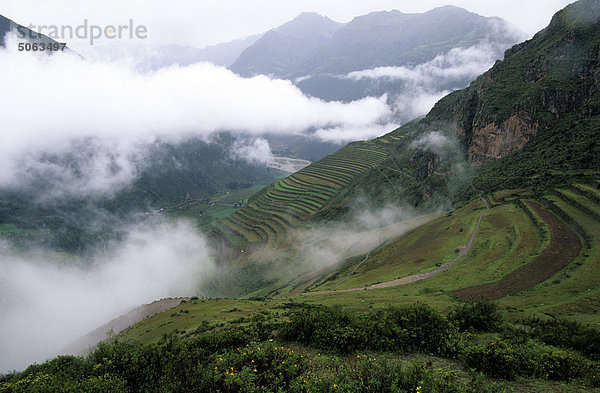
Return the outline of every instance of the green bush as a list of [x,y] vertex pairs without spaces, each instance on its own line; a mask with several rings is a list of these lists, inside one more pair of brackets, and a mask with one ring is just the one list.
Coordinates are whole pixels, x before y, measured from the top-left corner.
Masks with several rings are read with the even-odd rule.
[[368,335],[374,342],[373,349],[385,350],[396,349],[404,351],[422,351],[443,356],[457,356],[462,350],[462,341],[456,328],[437,310],[423,303],[419,303],[400,308],[393,307],[372,314],[372,319],[374,326],[372,333]]
[[346,312],[339,308],[317,307],[292,311],[290,321],[281,327],[279,337],[285,340],[301,342],[320,348],[346,353],[360,349],[369,349],[387,351],[421,351],[444,356],[457,356],[462,349],[462,342],[456,328],[438,311],[424,304],[416,304],[401,308],[389,308],[385,310],[363,314]]
[[600,331],[581,324],[577,322],[557,319],[547,320],[546,321],[535,318],[530,318],[523,321],[522,323],[530,328],[529,335],[547,344],[557,346],[574,349],[579,351],[593,360],[600,360]]
[[449,320],[455,323],[461,332],[467,331],[486,332],[496,332],[500,330],[504,322],[503,317],[496,303],[478,301],[476,302],[464,303],[459,305],[452,309],[448,316]]
[[466,348],[463,355],[465,361],[468,366],[492,376],[512,380],[518,376],[533,377],[555,380],[568,381],[588,375],[589,362],[576,353],[542,345],[538,343],[517,344],[497,337],[485,346],[476,346]]

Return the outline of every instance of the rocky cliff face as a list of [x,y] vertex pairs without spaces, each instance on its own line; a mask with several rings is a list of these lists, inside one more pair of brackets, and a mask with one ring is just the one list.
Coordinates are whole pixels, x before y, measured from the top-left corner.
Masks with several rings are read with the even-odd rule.
[[468,149],[468,157],[471,162],[479,164],[484,162],[501,158],[509,155],[522,149],[529,140],[536,135],[539,129],[538,123],[534,123],[531,119],[530,114],[524,111],[520,111],[515,113],[499,124],[493,121],[484,125],[483,127],[473,127],[472,132],[472,139]]
[[426,121],[444,121],[450,124],[461,138],[470,161],[476,165],[508,156],[521,150],[528,142],[536,139],[546,131],[569,122],[573,124],[600,113],[600,0],[582,0],[569,6],[555,15],[550,25],[530,40],[508,50],[503,61],[497,62],[495,66],[471,84],[469,88],[452,94],[440,101],[427,117]]

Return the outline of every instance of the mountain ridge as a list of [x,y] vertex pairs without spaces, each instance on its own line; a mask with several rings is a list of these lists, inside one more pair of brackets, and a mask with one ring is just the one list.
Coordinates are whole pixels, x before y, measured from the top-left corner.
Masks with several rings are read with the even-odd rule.
[[[387,11],[379,11],[356,17],[347,24],[330,25],[331,29],[324,35],[323,25],[317,31],[323,38],[319,44],[303,48],[295,64],[282,65],[278,68],[268,68],[266,58],[274,62],[275,55],[271,51],[290,46],[295,47],[298,43],[291,38],[292,34],[275,38],[272,34],[257,42],[255,47],[249,47],[231,67],[234,72],[247,76],[262,73],[290,79],[319,73],[330,74],[340,74],[383,66],[400,66],[430,60],[437,55],[454,47],[472,45],[482,37],[492,38],[489,30],[494,26],[496,38],[512,40],[507,28],[501,19],[484,17],[455,6],[439,7],[424,13],[403,13],[397,10]],[[298,25],[308,14],[269,32],[275,32],[291,23]],[[329,19],[318,15],[322,23]],[[317,18],[317,14],[311,14],[310,18]]]

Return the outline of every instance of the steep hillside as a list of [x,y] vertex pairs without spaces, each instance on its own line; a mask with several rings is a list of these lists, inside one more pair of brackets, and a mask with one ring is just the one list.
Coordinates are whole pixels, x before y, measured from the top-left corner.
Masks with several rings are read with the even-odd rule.
[[[465,89],[452,93],[438,102],[429,114],[415,124],[404,127],[419,127],[421,134],[435,130],[449,137],[458,136],[457,154],[449,156],[457,165],[464,161],[463,168],[478,168],[472,179],[478,189],[487,191],[528,186],[544,187],[569,183],[573,176],[587,177],[586,171],[598,171],[600,167],[600,67],[599,46],[600,6],[597,1],[585,0],[573,4],[556,14],[549,26],[530,40],[507,50],[506,57]],[[381,164],[382,173],[356,178],[352,184],[330,201],[325,210],[335,211],[359,194],[366,194],[375,199],[392,182],[402,187],[404,196],[415,205],[425,202],[441,192],[456,202],[473,195],[469,182],[449,192],[447,177],[440,176],[439,166],[443,156],[432,150],[417,169],[422,179],[411,179],[398,172],[387,169],[397,164],[414,164],[416,160],[401,146],[393,152],[390,159]]]
[[367,142],[355,142],[293,174],[272,184],[252,197],[248,204],[218,224],[211,236],[224,239],[229,243],[239,243],[233,240],[240,237],[249,242],[265,242],[271,245],[281,246],[286,240],[286,232],[290,229],[304,224],[344,187],[348,185],[357,175],[367,172],[384,160],[395,142],[396,136],[389,139],[379,139]]
[[[600,44],[600,4],[594,0],[583,0],[572,5],[555,15],[548,27],[540,32],[532,39],[516,46],[507,51],[504,59],[479,78],[467,89],[451,94],[439,102],[427,117],[426,121],[446,121],[462,139],[470,161],[477,164],[506,157],[520,150],[530,141],[539,146],[543,144],[548,158],[556,163],[559,158],[578,167],[598,167],[597,132],[591,132],[597,125],[596,117],[600,112],[600,55],[598,51]],[[574,157],[561,153],[555,158],[557,152],[546,148],[553,144],[561,143],[566,150],[575,138],[587,141],[587,145],[578,145],[575,154],[584,156]]]

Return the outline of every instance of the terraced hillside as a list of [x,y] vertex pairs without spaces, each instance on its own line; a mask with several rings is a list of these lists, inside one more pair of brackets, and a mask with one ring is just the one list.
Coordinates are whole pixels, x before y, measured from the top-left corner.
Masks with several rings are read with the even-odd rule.
[[[278,310],[290,301],[310,305],[339,305],[346,309],[361,311],[384,308],[390,304],[407,305],[420,300],[445,311],[465,298],[494,299],[510,320],[517,321],[533,316],[564,318],[596,326],[600,326],[600,248],[600,173],[594,178],[550,191],[539,197],[527,189],[500,191],[486,196],[490,205],[489,211],[481,199],[475,200],[454,211],[387,242],[364,256],[352,258],[340,264],[336,271],[323,274],[290,291],[284,296],[261,297],[259,302],[248,300],[205,300],[188,314],[163,313],[125,331],[122,336],[154,343],[163,333],[175,331],[184,336],[201,329],[200,322],[224,319],[232,325],[261,310]],[[471,235],[482,212],[483,218],[470,251],[446,270],[422,280],[387,286],[378,284],[397,281],[402,277],[432,272],[453,259]]]
[[360,308],[364,307],[360,302],[370,305],[384,304],[392,298],[400,302],[412,302],[416,299],[439,305],[443,308],[459,299],[476,299],[497,300],[517,318],[534,314],[543,314],[566,317],[589,323],[600,323],[600,289],[597,285],[600,280],[600,187],[597,178],[588,178],[586,182],[576,182],[566,187],[554,189],[537,196],[530,190],[507,190],[490,194],[491,209],[485,213],[471,251],[449,268],[420,281],[400,279],[436,271],[444,264],[453,259],[466,242],[485,206],[476,200],[459,209],[410,232],[396,240],[388,242],[365,256],[350,259],[342,264],[336,272],[327,274],[293,291],[292,296],[304,293],[306,301],[313,303],[337,304],[341,302]]
[[215,242],[226,242],[231,245],[240,245],[244,243],[263,243],[277,247],[285,244],[287,231],[306,222],[345,186],[358,176],[368,172],[386,159],[402,137],[390,134],[372,141],[355,142],[293,174],[270,185],[251,198],[248,204],[216,225],[209,235]]

